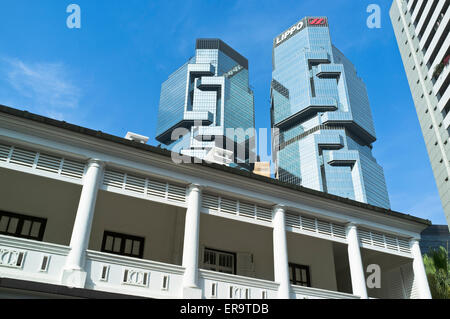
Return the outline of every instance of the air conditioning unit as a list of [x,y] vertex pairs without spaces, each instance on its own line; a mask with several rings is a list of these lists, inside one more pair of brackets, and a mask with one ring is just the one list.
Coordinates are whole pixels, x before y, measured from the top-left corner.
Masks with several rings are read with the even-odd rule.
[[136,133],[128,132],[125,137],[125,139],[131,140],[139,143],[146,144],[148,142],[149,138],[149,137],[137,134]]

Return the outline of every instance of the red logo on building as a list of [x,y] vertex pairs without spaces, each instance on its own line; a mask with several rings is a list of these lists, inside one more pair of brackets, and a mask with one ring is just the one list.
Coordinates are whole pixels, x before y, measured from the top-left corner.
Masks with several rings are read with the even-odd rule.
[[322,18],[311,18],[308,20],[308,24],[311,25],[325,25],[326,23],[326,19]]

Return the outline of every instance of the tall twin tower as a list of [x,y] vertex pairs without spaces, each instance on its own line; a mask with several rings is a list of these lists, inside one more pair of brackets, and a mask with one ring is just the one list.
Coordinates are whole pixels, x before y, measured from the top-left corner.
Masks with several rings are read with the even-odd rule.
[[[383,170],[372,155],[372,144],[376,138],[367,92],[353,65],[331,42],[327,17],[306,17],[275,38],[273,44],[273,67],[271,87],[271,124],[276,136],[272,137],[273,151],[272,155],[276,166],[276,176],[279,180],[386,208],[390,206]],[[248,146],[254,138],[251,133],[230,135],[229,128],[250,132],[254,126],[254,102],[253,93],[249,86],[248,60],[219,39],[197,39],[195,56],[171,75],[162,85],[157,126],[157,139],[169,149],[185,155],[208,160],[222,158],[227,165],[247,168],[251,167],[252,147]]]

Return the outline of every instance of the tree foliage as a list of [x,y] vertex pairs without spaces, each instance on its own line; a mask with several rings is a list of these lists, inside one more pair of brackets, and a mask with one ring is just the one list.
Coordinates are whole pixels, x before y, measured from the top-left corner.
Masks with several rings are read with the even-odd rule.
[[438,249],[430,250],[423,258],[428,280],[428,281],[433,299],[450,299],[450,268],[448,251],[442,246]]

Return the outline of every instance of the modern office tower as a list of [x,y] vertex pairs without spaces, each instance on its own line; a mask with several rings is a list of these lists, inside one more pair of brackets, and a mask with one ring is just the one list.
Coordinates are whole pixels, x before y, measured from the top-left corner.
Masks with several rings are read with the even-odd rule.
[[254,98],[253,93],[249,86],[248,60],[225,43],[218,39],[197,39],[195,55],[176,71],[162,84],[159,109],[156,139],[165,145],[169,150],[200,159],[207,159],[213,162],[221,162],[230,166],[239,165],[243,167],[250,167],[249,162],[250,154],[249,145],[254,135]]
[[431,225],[421,232],[420,247],[423,254],[430,252],[430,250],[439,250],[440,247],[444,247],[448,251],[450,247],[450,233],[447,225]]
[[367,92],[363,81],[359,78],[353,65],[331,42],[327,17],[313,18],[306,17],[274,39],[273,48],[273,72],[271,90],[271,114],[272,126],[279,129],[278,143],[274,147],[275,161],[277,165],[277,175],[280,180],[386,208],[390,206],[383,170],[372,155],[372,144],[376,138]]
[[442,203],[447,220],[450,225],[450,184],[449,180],[450,172],[450,148],[449,141],[450,119],[450,69],[448,65],[450,58],[450,12],[449,8],[450,0],[415,0],[405,1],[395,0],[392,5],[390,15],[412,94],[415,106]]

